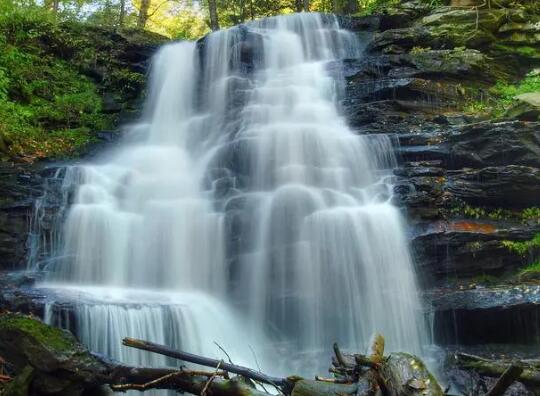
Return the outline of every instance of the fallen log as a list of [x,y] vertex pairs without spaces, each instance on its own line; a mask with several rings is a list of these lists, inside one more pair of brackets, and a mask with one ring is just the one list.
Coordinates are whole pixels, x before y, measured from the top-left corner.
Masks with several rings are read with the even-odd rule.
[[[470,354],[462,353],[456,353],[453,357],[453,362],[456,367],[467,370],[473,370],[482,375],[490,377],[501,377],[512,363],[512,362],[497,361]],[[516,378],[517,381],[536,389],[540,388],[540,371],[535,366],[527,364],[526,362],[519,362],[523,370]]]
[[194,375],[180,371],[173,372],[146,382],[142,382],[142,377],[135,375],[130,377],[131,382],[113,384],[109,385],[114,392],[132,390],[143,391],[153,389],[160,389],[175,390],[182,393],[184,392],[199,395],[210,394],[216,396],[268,396],[268,393],[263,392],[255,388],[254,384],[241,377],[236,377],[228,379],[212,377],[214,373],[209,372],[202,375]]
[[296,382],[292,390],[291,396],[333,396],[340,395],[344,396],[349,395],[357,395],[358,388],[358,384],[340,384],[325,382],[314,380],[307,380],[303,379]]
[[130,338],[124,338],[123,343],[126,346],[151,352],[181,360],[196,364],[214,368],[218,366],[222,369],[229,372],[237,374],[255,381],[283,388],[291,387],[290,381],[285,378],[273,377],[252,369],[245,367],[223,362],[224,361],[204,357],[192,354],[187,352],[175,350],[166,346],[153,343],[147,341]]
[[[404,371],[394,356],[418,359],[406,354],[393,354],[387,359],[383,358],[384,340],[381,336],[375,337],[370,356],[342,354],[336,343],[334,349],[335,355],[334,378],[322,378],[318,381],[292,376],[285,378],[273,377],[249,368],[172,349],[168,347],[141,340],[125,339],[124,344],[153,353],[157,353],[212,368],[207,371],[183,368],[156,368],[132,367],[107,360],[90,352],[75,339],[71,333],[49,326],[35,318],[17,314],[0,314],[0,353],[13,364],[15,377],[10,381],[5,396],[14,396],[13,390],[27,389],[27,394],[39,396],[65,394],[75,395],[96,394],[101,387],[106,386],[117,392],[132,390],[141,391],[152,389],[164,389],[204,396],[268,396],[269,394],[257,388],[255,383],[274,385],[283,396],[382,396],[384,391],[384,396],[412,396],[421,395],[415,390],[422,390],[421,396],[443,396],[433,390],[435,385],[426,387],[422,386],[422,378],[431,378],[426,369],[413,371],[416,382],[408,375],[403,375]],[[229,373],[239,375],[229,379]]]
[[490,390],[486,394],[486,396],[502,396],[505,392],[512,384],[521,374],[523,372],[523,368],[516,364],[512,364],[501,376]]

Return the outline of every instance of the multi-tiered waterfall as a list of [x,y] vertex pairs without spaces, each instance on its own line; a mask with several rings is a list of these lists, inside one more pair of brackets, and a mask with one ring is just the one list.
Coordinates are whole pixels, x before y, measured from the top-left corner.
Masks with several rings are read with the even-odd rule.
[[391,348],[418,352],[426,339],[413,268],[399,212],[391,204],[391,169],[395,165],[391,142],[387,136],[365,136],[352,132],[338,111],[343,82],[338,72],[341,59],[362,56],[356,36],[339,28],[334,18],[311,13],[271,18],[211,34],[197,43],[177,43],[164,46],[153,60],[149,95],[144,117],[122,144],[98,162],[68,168],[62,180],[69,205],[50,264],[48,278],[43,287],[54,291],[46,314],[49,321],[65,326],[64,308],[69,305],[71,326],[91,349],[130,363],[159,365],[168,361],[121,347],[122,337],[137,337],[208,355],[220,355],[214,341],[226,349],[235,362],[254,365],[254,352],[265,371],[277,371],[276,358],[289,370],[314,371],[313,354],[326,353],[334,341],[349,349],[362,350],[373,332],[383,332]]

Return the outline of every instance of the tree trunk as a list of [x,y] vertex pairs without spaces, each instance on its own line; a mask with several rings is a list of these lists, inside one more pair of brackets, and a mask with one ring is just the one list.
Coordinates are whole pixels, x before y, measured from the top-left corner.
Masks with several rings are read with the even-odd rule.
[[120,4],[119,23],[119,27],[123,27],[125,18],[126,8],[126,0],[120,0]]
[[348,14],[348,15],[357,13],[359,11],[358,2],[357,0],[347,0],[346,5],[346,9],[344,13]]
[[332,11],[334,14],[338,14],[340,13],[339,0],[332,0]]
[[220,29],[219,24],[218,17],[216,0],[208,0],[208,4],[210,21],[210,27],[212,31],[216,31]]
[[152,0],[141,0],[141,4],[138,17],[137,24],[137,28],[142,29],[144,29],[146,25],[148,17],[148,12],[150,7],[151,1]]
[[303,0],[303,9],[305,12],[309,12],[310,10],[310,4],[309,0]]

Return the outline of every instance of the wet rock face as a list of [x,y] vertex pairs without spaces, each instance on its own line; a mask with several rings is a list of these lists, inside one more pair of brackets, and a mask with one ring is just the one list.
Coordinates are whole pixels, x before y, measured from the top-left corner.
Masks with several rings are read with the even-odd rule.
[[17,165],[6,163],[0,163],[0,188],[2,195],[0,199],[0,270],[24,268],[28,251],[27,240],[30,217],[32,212],[34,200],[42,194],[43,177],[39,173],[40,167],[35,165]]
[[533,167],[540,168],[540,124],[514,121],[496,123],[486,122],[464,126],[454,135],[449,137],[450,149],[450,168],[455,169],[467,167],[478,168],[492,166],[502,166],[510,164],[518,164]]
[[508,166],[488,167],[478,170],[464,170],[462,173],[451,178],[448,183],[448,191],[467,202],[476,205],[481,205],[503,207],[530,207],[538,204],[540,193],[540,169],[532,167],[513,165]]
[[536,233],[540,232],[540,226],[527,228],[518,227],[503,229],[496,229],[497,224],[493,225],[477,223],[473,221],[446,223],[437,229],[432,229],[413,238],[412,247],[422,276],[428,285],[432,285],[438,280],[443,280],[449,277],[463,278],[489,274],[498,275],[519,268],[522,264],[523,258],[517,254],[508,250],[502,242],[506,240],[523,241],[530,240]]
[[[363,59],[346,63],[347,86],[343,109],[349,123],[361,133],[394,133],[400,165],[395,171],[394,203],[406,213],[410,225],[411,245],[423,287],[428,288],[476,283],[475,278],[517,279],[517,273],[527,264],[524,258],[505,247],[504,241],[528,241],[540,232],[539,218],[520,218],[525,209],[540,205],[540,124],[530,106],[520,115],[506,117],[517,121],[495,121],[482,116],[461,114],[464,103],[486,99],[490,87],[499,81],[517,81],[538,64],[540,51],[535,24],[540,17],[518,9],[500,9],[496,7],[475,9],[441,7],[384,27],[379,18]],[[442,302],[434,293],[426,297],[433,303],[437,341],[443,343],[466,343],[509,342],[535,339],[538,320],[535,306],[520,298],[521,292],[508,292],[517,303],[508,304],[506,291],[490,294],[459,294]],[[388,14],[403,12],[399,6]],[[452,295],[452,288],[440,293]],[[525,394],[518,389],[516,394]]]

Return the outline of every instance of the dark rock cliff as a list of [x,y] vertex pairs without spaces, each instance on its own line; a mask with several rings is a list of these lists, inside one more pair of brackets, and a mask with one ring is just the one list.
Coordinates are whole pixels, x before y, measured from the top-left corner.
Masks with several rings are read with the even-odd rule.
[[403,209],[409,219],[413,251],[429,305],[433,308],[435,338],[438,343],[465,343],[470,344],[530,342],[539,336],[535,281],[518,275],[530,258],[507,247],[509,243],[530,241],[540,233],[540,221],[537,208],[540,204],[540,122],[519,112],[496,117],[462,110],[472,101],[489,100],[489,88],[500,81],[517,81],[540,64],[539,15],[526,7],[464,9],[445,7],[431,10],[420,2],[410,1],[385,11],[382,15],[346,20],[344,24],[353,29],[373,31],[365,59],[349,61],[347,65],[347,94],[342,107],[351,125],[361,133],[395,134],[400,165],[396,170],[395,203]]

